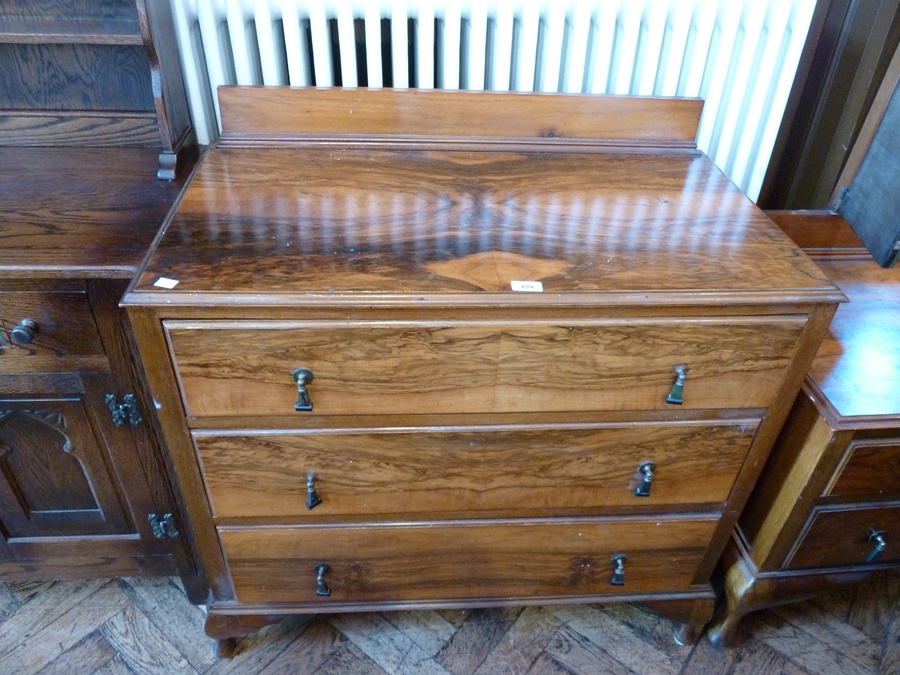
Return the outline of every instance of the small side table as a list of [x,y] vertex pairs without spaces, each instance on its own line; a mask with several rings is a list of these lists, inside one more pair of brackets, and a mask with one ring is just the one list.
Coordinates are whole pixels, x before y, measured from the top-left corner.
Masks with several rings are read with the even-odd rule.
[[803,600],[846,583],[861,581],[878,569],[900,565],[900,269],[882,269],[873,262],[833,261],[819,264],[851,300],[840,306],[761,477],[745,509],[720,564],[719,590],[725,597],[707,633],[713,645],[731,644],[741,618],[751,611]]

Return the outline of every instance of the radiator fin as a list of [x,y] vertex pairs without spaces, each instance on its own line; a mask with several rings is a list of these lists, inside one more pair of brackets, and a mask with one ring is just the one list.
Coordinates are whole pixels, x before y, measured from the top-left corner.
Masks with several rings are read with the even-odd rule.
[[397,87],[703,97],[705,104],[697,144],[751,199],[758,197],[809,27],[816,0],[412,0],[171,0],[191,108],[201,144],[215,140],[220,129],[215,89],[222,84]]

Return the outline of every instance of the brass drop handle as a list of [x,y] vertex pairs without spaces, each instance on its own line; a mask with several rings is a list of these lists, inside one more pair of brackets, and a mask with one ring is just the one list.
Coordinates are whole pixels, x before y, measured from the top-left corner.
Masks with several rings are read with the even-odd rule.
[[651,492],[652,482],[656,465],[652,462],[645,462],[638,467],[638,472],[641,476],[641,479],[634,491],[634,496],[645,497],[649,497]]
[[307,475],[307,495],[306,508],[310,510],[321,504],[323,500],[316,491],[315,482],[315,476],[312,472]]
[[875,544],[874,548],[867,558],[866,563],[871,563],[885,550],[887,545],[886,538],[886,533],[883,531],[874,531],[869,537],[869,541]]
[[612,556],[611,562],[613,569],[613,573],[609,583],[612,585],[619,586],[623,586],[625,582],[624,577],[625,571],[624,564],[627,558],[627,556],[623,554]]
[[18,345],[26,345],[32,342],[38,330],[38,324],[34,321],[30,319],[22,319],[17,326],[12,329],[10,336],[12,343]]
[[674,371],[676,378],[671,390],[666,399],[666,403],[670,404],[679,405],[683,405],[683,395],[687,369],[685,365],[676,365]]
[[323,563],[316,565],[315,570],[317,577],[317,584],[316,595],[326,597],[331,595],[331,590],[327,585],[325,581],[324,575],[330,571],[330,566],[326,564]]
[[313,405],[307,387],[308,384],[312,382],[314,378],[313,374],[310,370],[303,368],[299,368],[293,371],[292,376],[297,385],[298,397],[295,407],[295,411],[312,411]]

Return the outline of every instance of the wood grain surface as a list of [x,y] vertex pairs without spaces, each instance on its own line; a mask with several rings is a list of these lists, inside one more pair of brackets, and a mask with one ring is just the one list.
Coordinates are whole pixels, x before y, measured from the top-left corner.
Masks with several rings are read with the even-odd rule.
[[84,395],[65,396],[53,391],[33,391],[21,398],[0,393],[0,455],[4,466],[0,483],[0,509],[5,533],[3,543],[16,554],[0,556],[0,567],[7,557],[27,559],[27,555],[17,550],[21,545],[40,544],[41,537],[66,536],[71,547],[77,537],[110,534],[125,534],[133,532],[127,508],[122,502],[116,474],[103,441],[94,430],[97,420],[92,409],[98,398],[89,391]]
[[771,219],[808,255],[818,260],[871,260],[871,255],[846,221],[841,215],[832,211],[814,210],[767,210],[766,215]]
[[[756,421],[749,420],[730,426],[704,424],[608,426],[594,429],[548,429],[428,431],[373,433],[356,432],[210,436],[194,437],[216,518],[262,517],[318,519],[351,514],[368,518],[380,514],[439,513],[445,516],[460,512],[489,511],[496,515],[545,515],[558,511],[594,510],[608,506],[655,507],[675,504],[720,506],[727,498],[756,428]],[[656,464],[650,497],[636,497],[633,492],[639,481],[638,468],[648,460]],[[316,489],[323,502],[312,510],[305,507],[307,474],[314,473]]]
[[0,21],[14,23],[25,21],[41,21],[51,23],[62,21],[77,23],[88,23],[97,21],[108,22],[136,22],[134,3],[130,1],[114,0],[93,0],[89,2],[73,2],[69,0],[16,0],[12,2],[5,2],[0,10]]
[[833,496],[858,495],[895,495],[900,499],[900,438],[887,438],[873,441],[862,440],[851,442],[844,463],[837,471],[832,484],[826,490],[827,494]]
[[439,675],[569,675],[573,673],[623,675],[748,675],[894,675],[900,662],[900,646],[895,642],[900,614],[900,572],[882,571],[853,588],[798,604],[760,612],[748,618],[739,632],[739,643],[729,649],[716,649],[705,638],[692,647],[679,646],[671,638],[676,623],[641,604],[618,603],[573,605],[557,604],[523,608],[347,613],[289,618],[240,641],[231,660],[216,660],[207,640],[197,639],[207,611],[188,602],[175,580],[165,578],[137,578],[83,582],[8,582],[0,585],[0,666],[7,672],[49,675],[92,672],[100,674],[140,672],[193,675],[299,673],[306,675],[407,675],[412,672]]
[[824,396],[831,411],[832,422],[839,425],[846,420],[847,424],[858,427],[867,421],[900,425],[900,301],[900,268],[882,269],[874,261],[853,263],[821,263],[823,269],[844,291],[851,301],[839,308],[809,374],[810,383]]
[[[348,302],[367,303],[402,302],[422,307],[431,301],[419,294],[464,295],[468,303],[523,304],[539,300],[511,290],[511,281],[539,281],[544,285],[541,303],[592,292],[621,295],[620,301],[642,306],[658,302],[690,304],[720,302],[723,294],[745,292],[755,303],[803,298],[841,300],[831,282],[706,158],[673,156],[578,155],[327,150],[213,150],[208,155],[137,284],[142,304],[247,302],[301,305]],[[162,276],[180,282],[172,291],[152,286]]]
[[[392,525],[220,528],[220,536],[239,602],[307,602],[327,607],[327,602],[400,601],[435,599],[560,596],[688,590],[717,520],[715,513],[695,519],[623,519],[612,521],[597,519],[566,520],[468,521],[456,524],[432,523]],[[625,585],[610,586],[612,555],[627,554]],[[332,568],[325,576],[332,592],[330,598],[317,598],[315,565],[325,562]]]
[[458,139],[469,137],[560,139],[591,139],[678,141],[693,147],[702,106],[700,99],[664,99],[594,96],[530,95],[491,92],[410,90],[399,98],[390,90],[339,89],[263,88],[245,87],[221,87],[218,92],[222,116],[223,136],[226,142],[237,136],[265,135],[388,136],[409,141],[409,137],[422,136]]
[[675,381],[674,367],[687,366],[683,409],[767,407],[780,384],[806,320],[803,316],[712,319],[649,319],[523,322],[165,322],[189,417],[281,414],[309,418],[310,413],[296,413],[297,389],[291,374],[298,368],[309,368],[316,378],[309,386],[314,414],[374,414],[673,409],[665,400]]
[[[141,324],[137,332],[180,482],[191,487],[187,500],[214,591],[206,632],[220,641],[242,636],[289,613],[532,604],[549,597],[564,603],[641,599],[689,623],[679,635],[691,642],[713,611],[709,578],[838,303],[845,298],[826,276],[686,139],[603,137],[605,127],[640,129],[643,120],[587,120],[557,139],[555,122],[537,96],[504,130],[498,97],[485,137],[458,136],[460,108],[445,111],[452,124],[423,139],[424,119],[398,136],[395,117],[376,100],[416,103],[412,92],[358,93],[365,105],[329,115],[330,106],[280,112],[298,94],[257,88],[226,139],[210,151],[123,302]],[[703,477],[679,485],[650,506],[623,506],[607,484],[636,481],[634,461],[652,447],[685,466],[699,460]],[[292,493],[304,498],[306,462],[315,462],[323,497],[349,495],[348,512],[286,513]],[[290,373],[300,367],[312,370],[312,413],[294,411],[298,393]],[[625,547],[633,562],[625,588],[609,590],[610,557]],[[332,564],[334,589],[329,599],[316,595],[314,567]],[[683,406],[665,403],[680,364],[688,366]],[[683,499],[728,492],[724,502]],[[686,117],[673,108],[663,127]],[[761,420],[754,430],[740,428],[746,419]],[[585,490],[584,476],[600,478]],[[518,292],[519,281],[536,292]]]
[[113,115],[102,115],[82,113],[44,113],[27,111],[15,113],[0,112],[0,146],[14,142],[17,147],[29,146],[40,147],[59,145],[93,147],[104,146],[157,147],[159,143],[159,124],[154,113],[124,113]]
[[[48,292],[5,291],[3,282],[0,281],[0,341],[5,341],[0,347],[5,357],[62,356],[73,355],[103,355],[103,348],[86,293],[68,291]],[[34,338],[29,344],[19,345],[12,343],[10,334],[26,318],[38,324]]]
[[881,506],[853,506],[845,508],[831,508],[825,507],[814,510],[807,530],[799,541],[796,548],[785,562],[785,569],[797,569],[846,565],[864,566],[875,545],[868,539],[874,531],[885,531],[886,549],[872,564],[895,563],[900,559],[900,505],[896,504]]
[[[171,182],[156,180],[158,151],[147,148],[25,148],[1,147],[0,152],[0,192],[3,196],[4,211],[0,239],[0,273],[4,278],[33,279],[38,273],[43,277],[105,278],[114,277],[129,279],[134,275],[161,224],[185,183],[184,175]],[[185,163],[187,169],[193,166],[194,159]]]
[[0,41],[0,60],[5,66],[0,72],[0,108],[12,110],[42,109],[47,110],[89,110],[152,111],[155,105],[150,84],[151,72],[143,45],[128,46],[64,44],[4,44]]

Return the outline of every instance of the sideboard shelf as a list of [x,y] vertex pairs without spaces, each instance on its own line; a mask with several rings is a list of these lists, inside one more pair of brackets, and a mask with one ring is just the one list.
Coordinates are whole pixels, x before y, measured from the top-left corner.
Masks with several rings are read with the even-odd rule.
[[178,155],[183,149],[195,143],[174,35],[174,25],[168,0],[61,0],[51,3],[33,0],[0,5],[0,145],[42,147],[72,146],[95,147],[153,147],[159,154],[158,178],[172,180],[178,171]]

